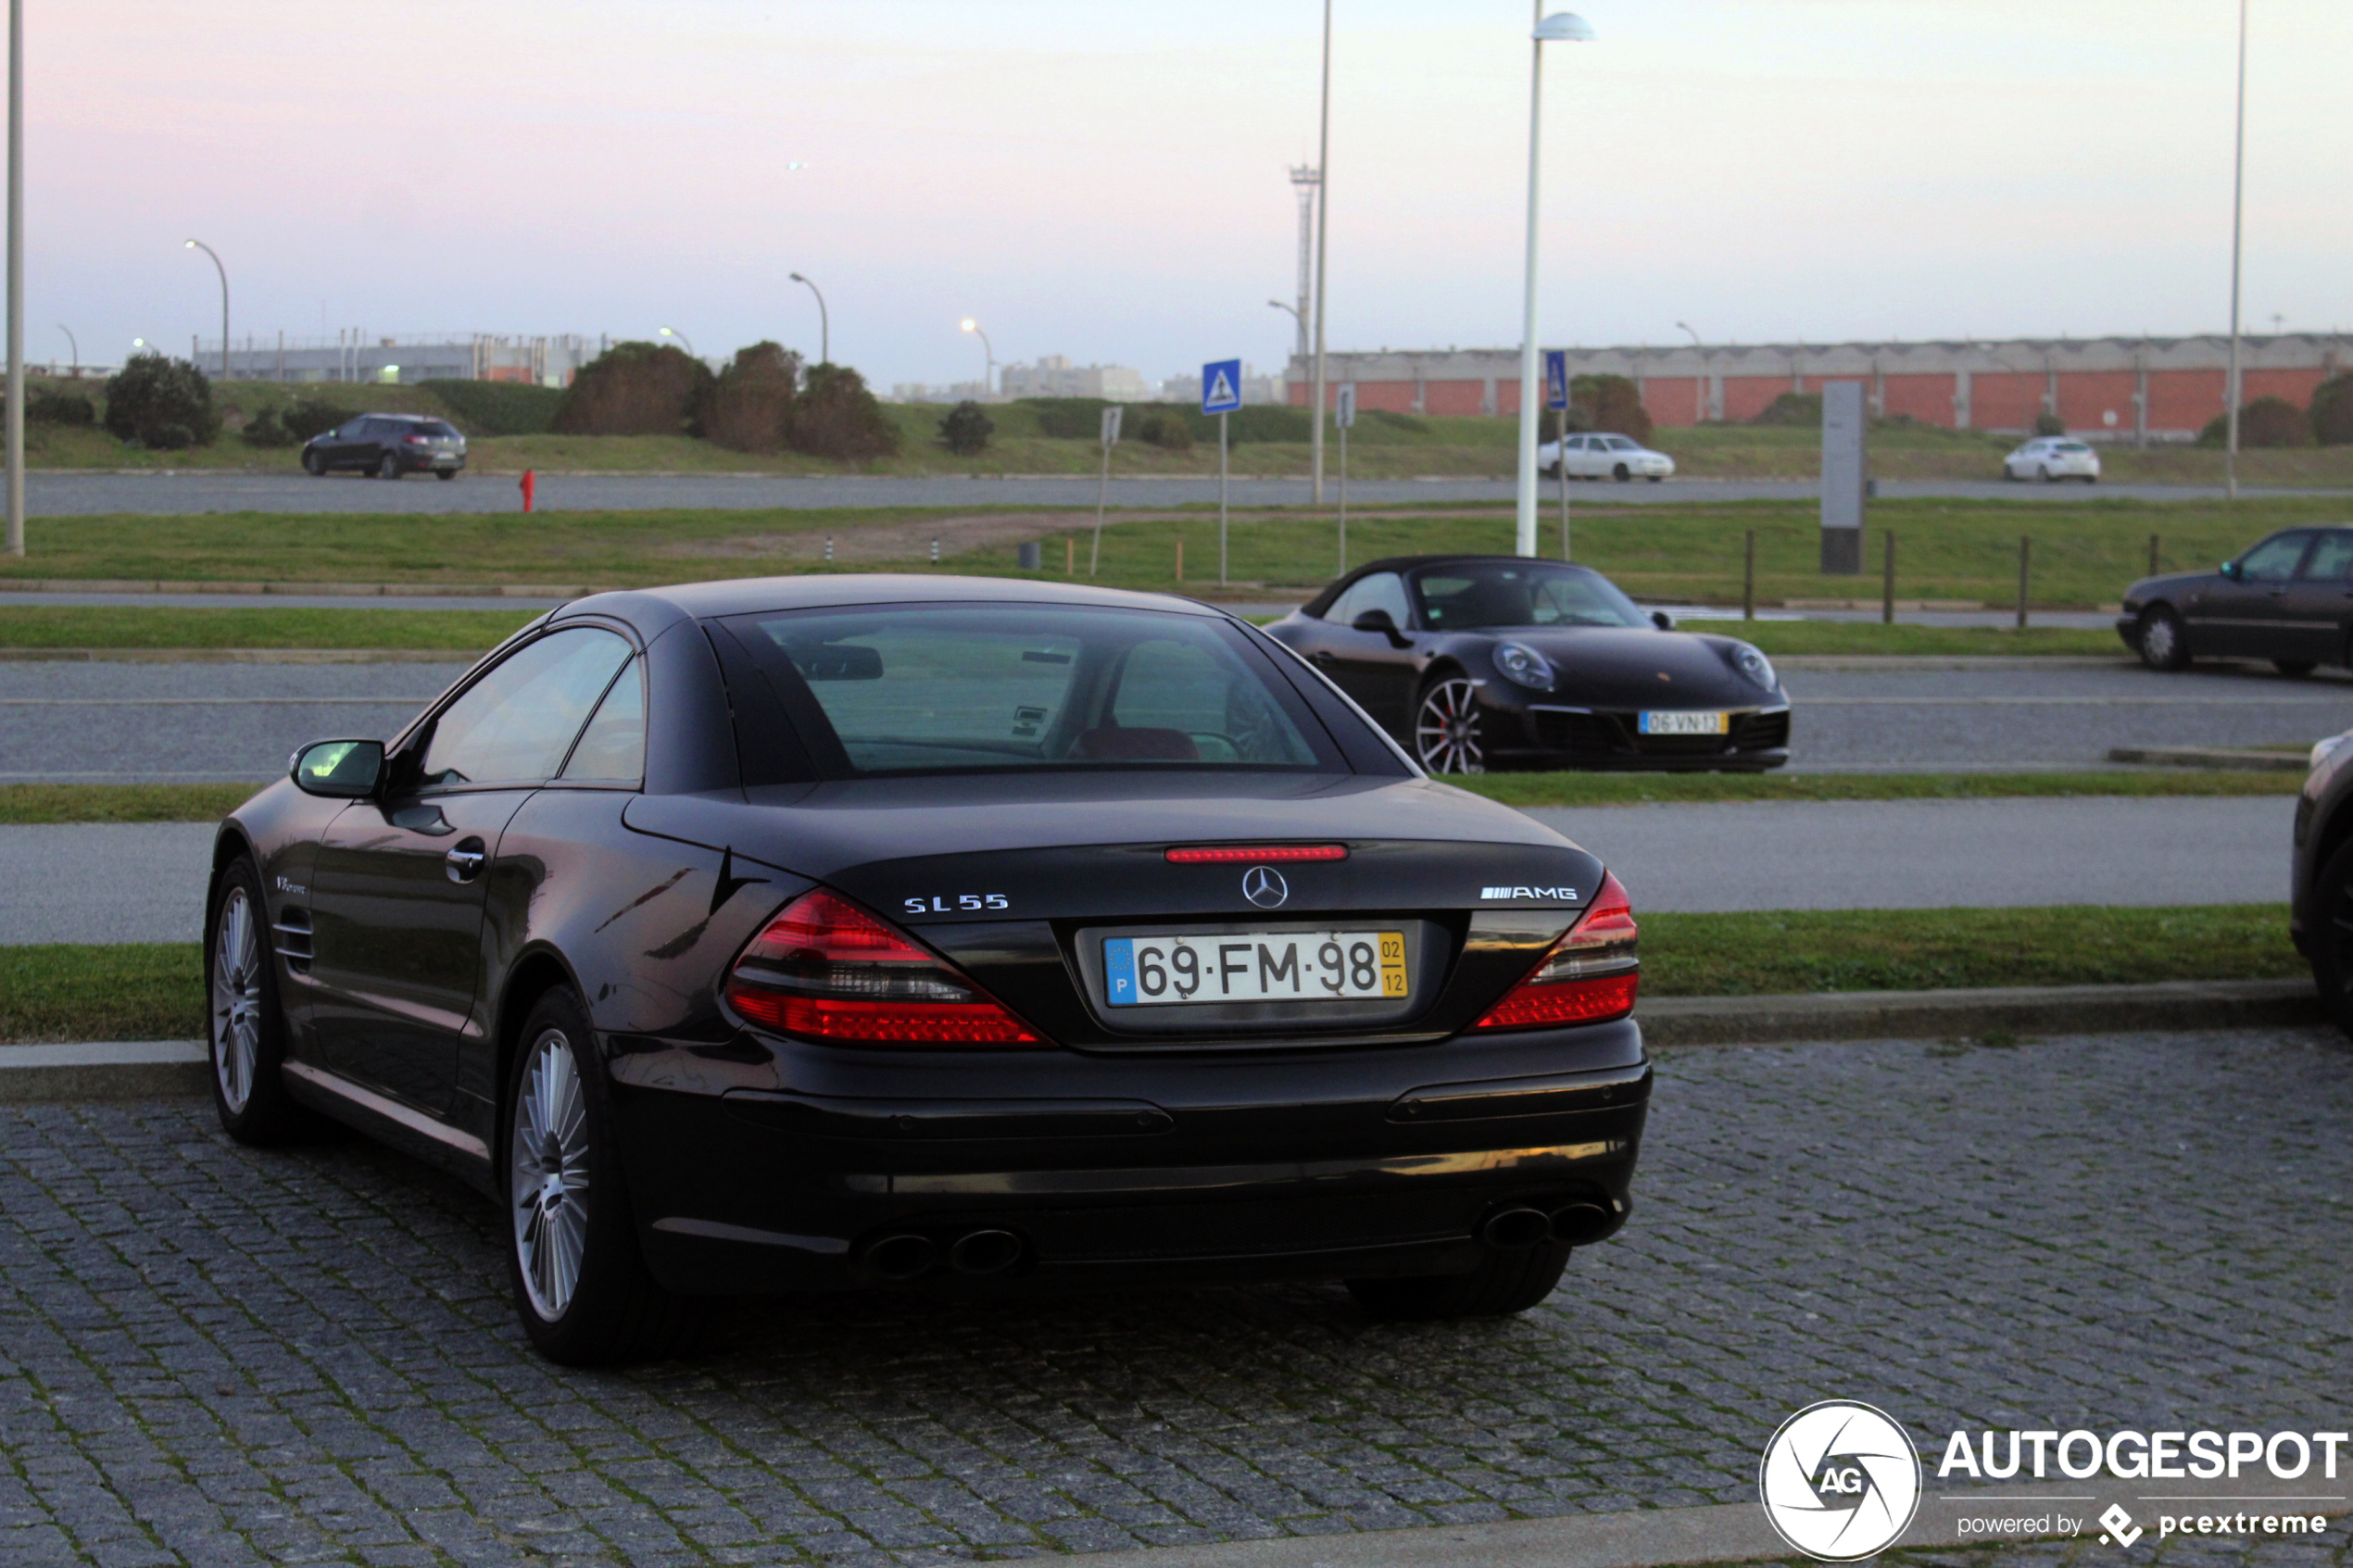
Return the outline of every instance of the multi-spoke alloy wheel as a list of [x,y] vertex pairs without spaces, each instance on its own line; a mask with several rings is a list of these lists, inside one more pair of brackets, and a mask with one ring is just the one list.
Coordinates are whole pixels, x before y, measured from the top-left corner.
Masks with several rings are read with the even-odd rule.
[[1457,677],[1438,682],[1426,691],[1418,709],[1416,732],[1416,754],[1423,766],[1433,772],[1475,774],[1486,771],[1480,735],[1481,723],[1476,687],[1468,678]]
[[514,1237],[521,1277],[532,1309],[546,1322],[562,1317],[579,1283],[588,1231],[589,1148],[587,1107],[573,1047],[562,1031],[547,1028],[533,1042],[515,1105],[510,1148]]
[[218,918],[209,989],[212,1057],[222,1101],[232,1114],[243,1113],[252,1095],[259,1052],[264,992],[264,964],[258,911],[245,887],[233,885],[221,904]]

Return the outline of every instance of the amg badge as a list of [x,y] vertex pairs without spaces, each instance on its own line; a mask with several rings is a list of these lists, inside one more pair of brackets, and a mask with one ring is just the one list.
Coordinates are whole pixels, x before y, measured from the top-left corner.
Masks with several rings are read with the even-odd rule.
[[1579,896],[1575,888],[1564,886],[1488,886],[1481,889],[1480,897],[1487,900],[1524,900],[1540,899],[1576,901]]

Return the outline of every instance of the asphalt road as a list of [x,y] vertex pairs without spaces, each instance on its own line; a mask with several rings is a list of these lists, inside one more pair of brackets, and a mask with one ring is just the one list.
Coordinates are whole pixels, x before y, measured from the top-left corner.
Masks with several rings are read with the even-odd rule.
[[[364,478],[189,471],[154,474],[28,472],[27,510],[36,516],[246,511],[316,512],[499,512],[521,508],[516,481],[510,476],[476,474],[447,483],[414,478],[393,483]],[[537,480],[535,506],[542,510],[1024,506],[1094,507],[1099,481],[1090,475],[990,478],[549,473]],[[1611,504],[1812,498],[1819,494],[1815,481],[1677,481],[1659,483],[1576,484],[1570,495]],[[1351,482],[1350,499],[1358,503],[1510,502],[1517,493],[1514,482],[1488,478]],[[2020,485],[1986,482],[1881,482],[1881,497],[1966,497],[2081,501],[2082,487]],[[1217,480],[1213,476],[1114,479],[1108,504],[1120,508],[1215,503]],[[1308,505],[1313,489],[1306,480],[1235,480],[1229,488],[1230,504],[1248,507]],[[2118,484],[2099,486],[2095,494],[2117,499],[2196,499],[2221,496],[2218,487]],[[2245,491],[2248,495],[2351,495],[2346,491]],[[1556,506],[1557,488],[1548,484],[1543,495]]]
[[[1932,1463],[1951,1430],[2344,1431],[2344,1347],[2353,1336],[2344,1241],[2353,1175],[2353,1058],[2318,1032],[2074,1037],[1990,1047],[1914,1041],[1690,1050],[1662,1055],[1628,1228],[1577,1257],[1554,1298],[1516,1319],[1424,1324],[1375,1323],[1333,1285],[964,1299],[873,1295],[731,1304],[701,1355],[642,1367],[573,1372],[533,1356],[508,1304],[502,1210],[448,1178],[358,1138],[259,1151],[227,1142],[202,1099],[0,1108],[0,1558],[16,1568],[321,1562],[876,1568],[1311,1536],[1286,1562],[1397,1562],[1367,1531],[1732,1503],[1755,1510],[1760,1453],[1786,1416],[1825,1397],[1869,1401],[1906,1426]],[[1915,1559],[2008,1568],[2063,1563],[2342,1568],[2348,1537],[2340,1520],[2317,1538],[2149,1533],[2137,1549],[1993,1543]],[[2305,1479],[2165,1491],[2345,1493],[2314,1468]],[[1414,1562],[1451,1560],[1426,1536]]]
[[[2284,901],[2293,799],[2187,797],[1734,804],[1535,810],[1533,814],[1596,853],[1626,882],[1640,910],[2019,907],[2085,903],[2145,906]],[[197,941],[212,828],[204,824],[0,825],[0,943]]]
[[[2301,746],[2353,727],[2353,679],[2331,674],[2294,682],[2256,667],[2215,667],[2180,675],[2159,675],[2119,660],[2115,665],[1871,671],[1799,670],[1784,673],[1794,702],[1793,767],[1806,771],[2098,766],[2109,747],[2128,745]],[[0,782],[241,781],[273,777],[300,743],[335,735],[388,735],[463,671],[461,663],[296,665],[27,661],[0,664]]]

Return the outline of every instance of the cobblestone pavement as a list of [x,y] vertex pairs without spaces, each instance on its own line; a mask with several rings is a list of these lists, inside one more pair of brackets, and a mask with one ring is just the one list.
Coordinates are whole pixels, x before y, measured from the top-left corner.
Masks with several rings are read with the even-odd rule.
[[[233,1147],[199,1101],[0,1108],[0,1563],[45,1564],[916,1562],[1753,1499],[1756,1454],[1784,1415],[1824,1396],[1870,1399],[1925,1435],[1968,1426],[2343,1428],[2353,1312],[2345,1240],[2353,1196],[2353,1057],[2318,1033],[2279,1032],[1961,1044],[1915,1042],[1690,1051],[1664,1057],[1636,1218],[1622,1238],[1578,1257],[1562,1293],[1519,1320],[1434,1327],[1375,1323],[1336,1288],[1238,1288],[969,1306],[843,1298],[744,1305],[701,1357],[621,1373],[567,1373],[528,1355],[506,1302],[490,1207],[442,1179],[358,1140],[283,1153]],[[2172,1541],[2166,1562],[2347,1562],[2344,1524],[2311,1545]],[[2085,1546],[1938,1554],[1922,1561],[1986,1565],[2074,1561]]]

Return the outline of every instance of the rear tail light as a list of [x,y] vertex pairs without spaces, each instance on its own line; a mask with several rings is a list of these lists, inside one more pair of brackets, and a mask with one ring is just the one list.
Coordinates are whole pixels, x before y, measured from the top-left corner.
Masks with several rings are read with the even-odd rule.
[[1604,1022],[1628,1016],[1635,1005],[1639,978],[1638,929],[1626,891],[1614,875],[1605,874],[1603,884],[1581,919],[1553,947],[1541,962],[1498,1002],[1475,1026],[1475,1030],[1504,1030]]
[[1037,1047],[1047,1042],[950,965],[887,923],[826,891],[805,894],[776,915],[739,955],[724,985],[725,998],[747,1021],[781,1033],[845,1044],[921,1047]]

